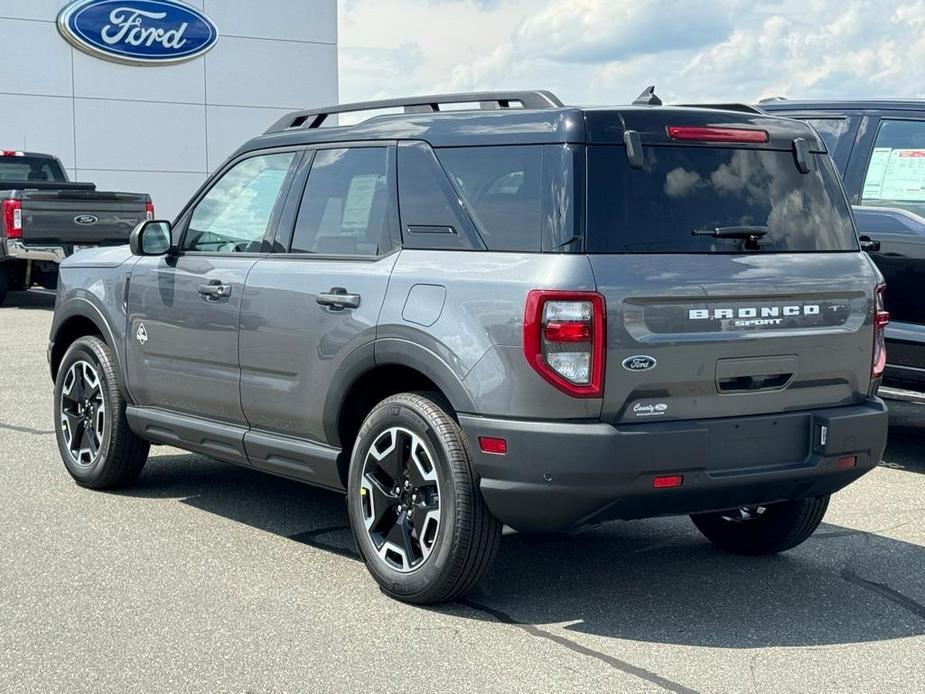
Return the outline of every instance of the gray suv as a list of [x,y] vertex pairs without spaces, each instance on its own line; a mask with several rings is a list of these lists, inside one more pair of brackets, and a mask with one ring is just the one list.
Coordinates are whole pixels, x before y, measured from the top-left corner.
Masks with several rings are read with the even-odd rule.
[[[79,485],[101,489],[130,485],[142,470],[151,444],[167,444],[345,493],[350,523],[362,557],[384,592],[403,601],[425,603],[456,599],[474,585],[497,553],[503,523],[521,532],[548,532],[608,520],[688,513],[706,537],[725,550],[746,554],[778,553],[804,541],[819,525],[831,495],[877,465],[885,446],[888,414],[876,393],[884,365],[882,277],[859,245],[849,205],[823,143],[809,125],[742,107],[663,107],[650,92],[631,106],[593,109],[564,106],[548,91],[430,96],[292,113],[240,148],[202,187],[174,222],[150,221],[136,227],[129,247],[84,251],[63,262],[49,349],[58,444],[66,468]],[[350,111],[391,110],[353,125],[326,125]]]

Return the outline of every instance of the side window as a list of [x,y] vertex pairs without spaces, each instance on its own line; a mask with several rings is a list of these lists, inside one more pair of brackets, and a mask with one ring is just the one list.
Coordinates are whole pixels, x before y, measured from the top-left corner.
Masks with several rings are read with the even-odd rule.
[[848,121],[844,118],[811,118],[802,120],[814,127],[822,140],[829,154],[833,157],[839,145],[840,138],[848,131]]
[[925,217],[925,121],[903,120],[882,120],[869,162],[862,193],[862,205],[894,207],[906,209]]
[[458,197],[430,146],[421,142],[401,143],[398,148],[398,187],[403,243],[406,248],[432,249],[481,249],[483,245],[465,211],[461,208]]
[[488,249],[506,251],[542,251],[543,211],[543,145],[538,145],[445,148],[437,150],[437,155],[465,203]]
[[284,181],[296,154],[291,152],[250,157],[236,164],[217,181],[197,204],[191,215],[184,242],[184,249],[190,251],[226,252],[259,252]]
[[376,256],[390,247],[389,223],[389,205],[390,195],[387,147],[357,147],[318,150],[315,155],[300,205],[291,247],[293,253]]

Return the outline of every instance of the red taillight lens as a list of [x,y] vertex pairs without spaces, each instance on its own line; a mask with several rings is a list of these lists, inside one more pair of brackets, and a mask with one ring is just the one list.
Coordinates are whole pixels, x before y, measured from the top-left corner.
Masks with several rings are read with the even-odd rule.
[[857,466],[857,456],[845,456],[841,457],[836,461],[835,468],[840,470],[851,469]]
[[682,486],[683,482],[683,475],[669,475],[665,476],[658,476],[653,479],[653,488],[659,489],[668,488],[676,488]]
[[485,453],[497,455],[505,455],[507,451],[507,443],[506,439],[497,437],[478,437],[480,450]]
[[147,220],[153,220],[155,212],[154,206],[152,202],[148,202],[146,205],[146,216]]
[[881,284],[876,287],[875,294],[873,324],[874,322],[874,345],[871,378],[876,379],[882,377],[885,369],[886,363],[885,328],[890,319],[890,314],[884,308],[884,295],[887,285]]
[[22,238],[22,205],[20,200],[13,200],[9,199],[2,202],[2,214],[5,233],[8,239],[18,238]]
[[578,292],[535,290],[529,293],[526,305],[524,325],[524,350],[527,361],[545,379],[559,389],[575,397],[601,397],[605,362],[605,305],[603,296],[595,292]]
[[680,141],[732,142],[749,143],[767,143],[769,139],[768,132],[761,130],[738,128],[691,126],[667,126],[667,132],[672,139]]

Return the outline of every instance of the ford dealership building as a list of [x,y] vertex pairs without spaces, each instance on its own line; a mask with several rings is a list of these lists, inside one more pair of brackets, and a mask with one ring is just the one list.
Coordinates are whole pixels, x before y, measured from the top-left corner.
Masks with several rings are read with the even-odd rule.
[[172,217],[206,176],[244,140],[264,130],[286,111],[337,102],[337,0],[76,0],[3,0],[0,6],[0,149],[19,149],[52,153],[60,158],[72,179],[95,182],[99,188],[151,193],[159,216]]

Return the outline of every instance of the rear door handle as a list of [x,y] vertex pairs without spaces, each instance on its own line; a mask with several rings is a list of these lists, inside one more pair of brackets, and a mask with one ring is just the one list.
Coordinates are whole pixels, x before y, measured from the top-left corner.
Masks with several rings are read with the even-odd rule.
[[325,306],[332,310],[340,310],[346,308],[359,308],[361,298],[359,294],[348,293],[346,289],[341,287],[334,287],[327,292],[319,293],[316,298],[316,302],[320,305]]
[[198,290],[199,293],[209,299],[215,299],[229,297],[232,289],[231,285],[224,284],[221,280],[215,279],[206,284],[199,285]]

